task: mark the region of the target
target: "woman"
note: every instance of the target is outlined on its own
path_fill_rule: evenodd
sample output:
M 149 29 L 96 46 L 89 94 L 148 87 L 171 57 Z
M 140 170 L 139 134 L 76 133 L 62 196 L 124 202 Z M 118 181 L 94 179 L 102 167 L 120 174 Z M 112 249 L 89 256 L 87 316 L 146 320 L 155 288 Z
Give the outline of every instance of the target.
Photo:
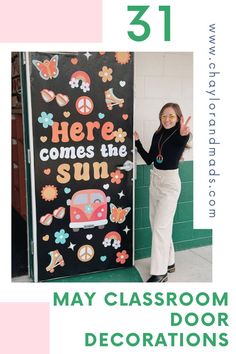
M 152 231 L 151 272 L 151 276 L 147 282 L 166 282 L 168 279 L 167 272 L 175 272 L 175 257 L 172 236 L 173 221 L 179 196 L 181 189 L 181 184 L 178 169 L 179 161 L 189 139 L 190 130 L 188 126 L 191 116 L 185 122 L 179 105 L 175 103 L 167 103 L 162 108 L 159 114 L 160 126 L 153 136 L 151 146 L 149 152 L 145 151 L 141 143 L 137 132 L 134 133 L 136 147 L 141 156 L 148 165 L 154 162 L 153 170 L 151 171 L 150 184 L 150 220 Z

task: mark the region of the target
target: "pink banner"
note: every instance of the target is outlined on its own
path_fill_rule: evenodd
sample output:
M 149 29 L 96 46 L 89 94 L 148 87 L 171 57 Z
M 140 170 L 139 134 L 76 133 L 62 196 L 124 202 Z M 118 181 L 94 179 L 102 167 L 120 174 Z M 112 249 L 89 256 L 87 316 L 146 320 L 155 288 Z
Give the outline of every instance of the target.
M 69 0 L 60 2 L 53 0 L 49 1 L 43 0 L 36 2 L 29 0 L 22 0 L 18 1 L 6 1 L 1 9 L 0 32 L 0 42 L 98 42 L 102 40 L 102 0 Z
M 45 303 L 0 303 L 0 353 L 16 353 L 33 354 L 49 354 L 49 304 Z

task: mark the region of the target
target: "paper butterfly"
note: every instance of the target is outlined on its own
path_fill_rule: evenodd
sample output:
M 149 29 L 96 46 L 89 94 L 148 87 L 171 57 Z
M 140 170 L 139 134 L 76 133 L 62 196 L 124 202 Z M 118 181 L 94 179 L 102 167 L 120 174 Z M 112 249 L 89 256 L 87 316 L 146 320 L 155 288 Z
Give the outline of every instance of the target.
M 110 210 L 111 212 L 110 216 L 110 220 L 115 223 L 123 223 L 125 220 L 127 215 L 131 209 L 130 207 L 127 207 L 123 209 L 120 207 L 117 208 L 114 204 L 110 203 Z
M 50 60 L 46 59 L 42 62 L 38 60 L 32 60 L 33 65 L 36 67 L 40 74 L 41 78 L 45 80 L 52 79 L 57 77 L 59 73 L 58 64 L 58 55 L 54 55 Z

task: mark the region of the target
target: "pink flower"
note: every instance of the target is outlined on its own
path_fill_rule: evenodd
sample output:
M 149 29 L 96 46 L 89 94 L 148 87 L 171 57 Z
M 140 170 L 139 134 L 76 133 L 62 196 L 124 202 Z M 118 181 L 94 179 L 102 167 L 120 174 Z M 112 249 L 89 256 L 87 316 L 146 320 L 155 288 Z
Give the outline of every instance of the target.
M 111 180 L 112 183 L 120 184 L 121 183 L 121 179 L 123 179 L 124 175 L 120 170 L 116 170 L 115 172 L 111 172 L 110 176 L 112 177 Z
M 123 252 L 117 252 L 116 255 L 117 256 L 116 261 L 117 263 L 124 264 L 129 257 L 129 255 L 128 255 L 126 250 L 121 251 Z

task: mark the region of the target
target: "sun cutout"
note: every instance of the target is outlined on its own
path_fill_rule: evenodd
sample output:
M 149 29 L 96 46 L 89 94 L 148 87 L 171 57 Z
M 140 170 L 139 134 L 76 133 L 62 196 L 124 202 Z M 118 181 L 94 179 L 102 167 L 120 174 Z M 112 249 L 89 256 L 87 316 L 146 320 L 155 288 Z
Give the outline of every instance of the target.
M 47 185 L 43 187 L 41 191 L 41 195 L 42 199 L 44 199 L 46 201 L 52 201 L 57 198 L 58 194 L 58 192 L 57 187 L 56 187 L 53 185 Z
M 127 64 L 130 60 L 131 56 L 129 52 L 116 52 L 115 54 L 115 58 L 118 63 L 121 64 Z

